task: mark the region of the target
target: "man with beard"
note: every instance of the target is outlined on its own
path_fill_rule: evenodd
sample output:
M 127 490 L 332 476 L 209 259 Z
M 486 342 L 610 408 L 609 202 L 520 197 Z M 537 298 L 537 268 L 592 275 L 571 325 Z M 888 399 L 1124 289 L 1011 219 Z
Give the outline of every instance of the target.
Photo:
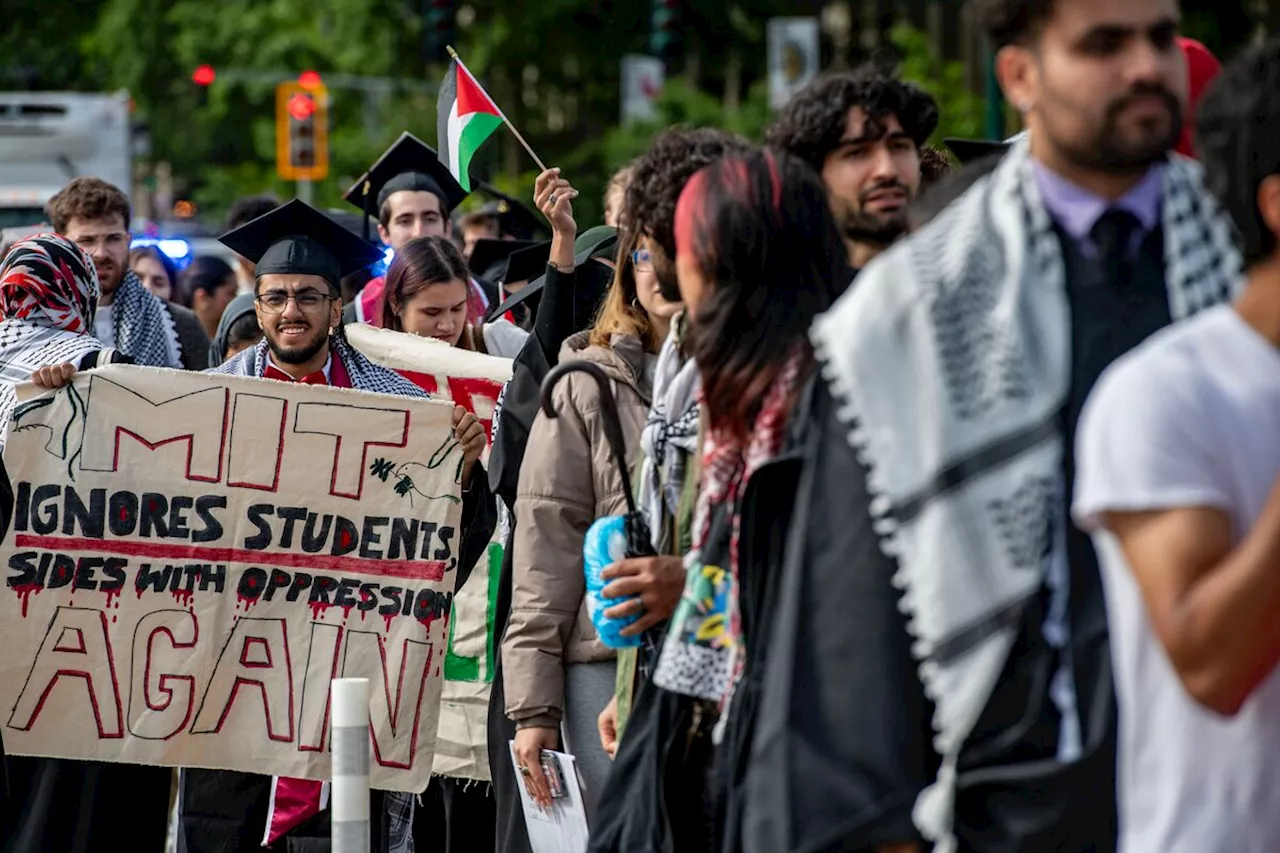
M 1231 62 L 1198 111 L 1196 137 L 1209 185 L 1236 222 L 1247 266 L 1245 290 L 1233 304 L 1218 306 L 1161 333 L 1115 364 L 1102 376 L 1081 420 L 1074 516 L 1095 535 L 1106 587 L 1120 715 L 1121 845 L 1123 853 L 1272 850 L 1280 833 L 1280 813 L 1264 806 L 1280 783 L 1280 696 L 1277 561 L 1280 466 L 1280 252 L 1280 42 L 1274 39 Z
M 301 201 L 294 200 L 220 238 L 223 243 L 255 264 L 255 308 L 265 339 L 210 372 L 346 388 L 411 397 L 428 396 L 399 374 L 369 361 L 346 341 L 341 329 L 340 278 L 379 259 L 380 251 Z M 323 783 L 224 771 L 189 770 L 183 773 L 180 850 L 186 853 L 257 848 L 282 850 L 308 843 L 307 849 L 326 849 L 330 831 Z M 460 586 L 491 536 L 496 517 L 485 474 L 477 462 L 486 444 L 484 432 L 476 417 L 457 405 L 454 410 L 454 432 L 464 451 L 462 531 L 457 582 Z M 371 803 L 375 835 L 372 850 L 390 853 L 412 850 L 413 796 L 375 790 Z
M 993 168 L 925 226 L 878 257 L 813 331 L 823 369 L 816 396 L 825 433 L 810 447 L 792 563 L 785 572 L 750 781 L 755 850 L 850 849 L 910 839 L 912 824 L 941 851 L 1104 851 L 1116 848 L 1115 707 L 1102 589 L 1092 544 L 1068 522 L 1077 418 L 1100 371 L 1161 327 L 1232 297 L 1241 264 L 1226 216 L 1204 190 L 1198 164 L 1170 152 L 1180 135 L 1187 76 L 1177 37 L 1177 0 L 981 0 L 978 14 L 997 50 L 998 82 L 1029 128 Z
M 129 267 L 128 258 L 131 242 L 129 228 L 131 213 L 127 197 L 116 187 L 96 178 L 75 178 L 48 202 L 47 213 L 55 231 L 80 246 L 93 259 L 103 291 L 95 321 L 94 335 L 109 347 L 113 347 L 140 365 L 200 370 L 206 366 L 209 339 L 198 318 L 188 309 L 160 299 L 149 292 Z
M 821 76 L 793 97 L 766 133 L 767 144 L 805 160 L 819 173 L 828 189 L 832 209 L 845 235 L 849 265 L 855 273 L 907 231 L 907 206 L 921 188 L 921 148 L 939 124 L 938 106 L 931 96 L 916 86 L 902 81 L 872 63 L 851 72 Z

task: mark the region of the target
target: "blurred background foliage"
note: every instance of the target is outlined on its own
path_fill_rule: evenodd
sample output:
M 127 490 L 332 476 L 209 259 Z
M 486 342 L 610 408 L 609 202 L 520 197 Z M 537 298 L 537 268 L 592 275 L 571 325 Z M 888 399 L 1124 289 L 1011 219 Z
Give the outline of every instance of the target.
M 426 47 L 428 6 L 447 6 L 454 18 L 453 46 L 548 165 L 559 165 L 580 190 L 579 217 L 586 224 L 600 217 L 603 189 L 611 172 L 645 150 L 653 134 L 672 124 L 717 125 L 758 141 L 771 117 L 766 84 L 766 21 L 775 16 L 820 15 L 823 21 L 823 66 L 840 69 L 872 56 L 898 62 L 904 76 L 925 85 L 941 101 L 943 121 L 937 136 L 981 137 L 985 126 L 983 50 L 954 0 L 680 0 L 681 53 L 672 64 L 652 122 L 620 124 L 620 57 L 648 51 L 654 0 L 343 0 L 0 0 L 5 10 L 0 36 L 0 89 L 128 90 L 151 141 L 141 172 L 163 163 L 177 197 L 196 200 L 203 220 L 216 225 L 236 196 L 267 191 L 290 198 L 295 188 L 275 176 L 274 81 L 313 68 L 325 78 L 330 94 L 330 177 L 314 186 L 317 205 L 341 208 L 341 194 L 401 131 L 410 130 L 432 143 L 435 138 L 435 94 L 445 66 Z M 1185 0 L 1185 30 L 1226 59 L 1259 33 L 1280 28 L 1280 0 L 1231 3 Z M 484 148 L 475 173 L 519 198 L 529 197 L 536 168 L 509 133 L 502 132 Z M 340 85 L 342 75 L 386 79 L 385 92 Z M 192 83 L 192 70 L 203 63 L 217 70 L 217 80 L 206 88 Z

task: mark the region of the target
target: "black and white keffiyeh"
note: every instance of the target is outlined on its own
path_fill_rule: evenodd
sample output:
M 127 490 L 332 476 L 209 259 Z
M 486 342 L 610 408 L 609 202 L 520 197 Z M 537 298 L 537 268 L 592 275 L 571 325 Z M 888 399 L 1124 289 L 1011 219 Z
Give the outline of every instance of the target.
M 425 391 L 394 371 L 371 361 L 349 344 L 340 330 L 330 337 L 330 345 L 342 362 L 355 390 L 418 398 L 430 397 Z M 224 374 L 262 378 L 270 355 L 265 337 L 257 345 L 238 354 L 221 365 L 207 372 L 218 374 Z
M 133 271 L 129 269 L 114 294 L 112 304 L 112 321 L 114 326 L 116 348 L 140 365 L 181 369 L 183 365 L 181 347 L 172 317 L 164 302 L 146 289 Z
M 699 404 L 700 376 L 694 358 L 685 359 L 681 352 L 681 339 L 686 317 L 682 314 L 672 320 L 670 331 L 656 362 L 651 410 L 641 436 L 642 454 L 639 485 L 639 501 L 649 525 L 654 547 L 662 553 L 666 517 L 678 511 L 687 460 L 697 450 L 700 408 Z
M 1015 639 L 1016 613 L 1065 570 L 1064 450 L 1060 419 L 1071 381 L 1070 318 L 1061 245 L 1032 178 L 1028 141 L 1018 140 L 998 166 L 919 232 L 884 253 L 862 271 L 856 286 L 815 323 L 812 338 L 853 447 L 868 470 L 873 516 L 883 549 L 899 562 L 896 577 L 925 690 L 935 704 L 935 746 L 943 760 L 938 779 L 916 802 L 915 822 L 941 853 L 953 851 L 953 791 L 959 750 L 989 698 Z M 1169 305 L 1175 321 L 1232 298 L 1243 279 L 1229 219 L 1204 189 L 1199 165 L 1175 154 L 1163 168 L 1162 215 Z

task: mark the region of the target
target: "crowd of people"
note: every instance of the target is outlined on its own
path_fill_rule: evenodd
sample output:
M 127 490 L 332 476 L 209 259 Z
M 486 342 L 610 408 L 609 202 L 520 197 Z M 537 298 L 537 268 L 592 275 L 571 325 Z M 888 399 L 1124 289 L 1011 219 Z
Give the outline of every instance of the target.
M 595 853 L 865 851 L 869 853 L 1270 851 L 1280 831 L 1268 792 L 1276 772 L 1266 745 L 1280 724 L 1279 450 L 1280 360 L 1280 40 L 1259 43 L 1221 69 L 1200 44 L 1181 38 L 1176 0 L 974 0 L 975 12 L 997 50 L 996 76 L 1024 131 L 1010 140 L 952 141 L 959 165 L 928 144 L 941 119 L 933 96 L 877 64 L 820 76 L 779 112 L 761 146 L 716 129 L 669 128 L 609 182 L 604 224 L 581 228 L 572 177 L 553 167 L 538 176 L 532 202 L 552 234 L 544 243 L 508 223 L 508 200 L 457 214 L 466 193 L 430 148 L 406 133 L 346 195 L 395 253 L 385 277 L 369 278 L 375 244 L 299 201 L 245 200 L 222 239 L 238 263 L 199 257 L 180 273 L 155 250 L 129 251 L 129 203 L 119 190 L 91 177 L 75 179 L 48 205 L 51 232 L 17 241 L 0 264 L 0 405 L 6 426 L 19 382 L 57 389 L 82 370 L 124 362 L 421 397 L 423 391 L 355 350 L 343 329 L 361 322 L 513 361 L 489 434 L 459 406 L 453 423 L 466 453 L 461 584 L 497 529 L 506 540 L 492 638 L 499 648 L 487 733 L 492 786 L 437 776 L 420 796 L 373 792 L 374 851 L 530 851 L 520 792 L 544 807 L 554 799 L 541 751 L 574 755 Z M 8 756 L 0 851 L 163 849 L 166 836 L 185 853 L 326 849 L 329 827 L 321 783 L 223 771 L 183 770 L 175 801 L 169 769 Z M 636 647 L 607 646 L 592 622 L 583 567 L 584 538 L 596 519 L 623 514 L 634 491 L 653 553 L 609 565 L 602 595 Z M 554 367 L 581 362 L 594 371 L 568 373 L 542 392 Z M 625 467 L 613 458 L 612 429 L 625 443 Z

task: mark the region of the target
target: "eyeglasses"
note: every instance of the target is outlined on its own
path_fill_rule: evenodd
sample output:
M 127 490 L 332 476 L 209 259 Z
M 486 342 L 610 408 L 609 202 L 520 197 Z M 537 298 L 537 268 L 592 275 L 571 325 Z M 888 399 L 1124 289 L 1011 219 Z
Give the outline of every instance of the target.
M 631 254 L 631 259 L 633 267 L 636 271 L 652 271 L 652 256 L 650 251 L 646 249 L 636 249 Z
M 270 292 L 257 296 L 256 301 L 267 314 L 278 314 L 284 311 L 289 301 L 293 300 L 297 306 L 303 313 L 312 314 L 320 313 L 334 297 L 320 292 L 309 290 L 294 294 L 276 291 Z
M 125 232 L 115 232 L 103 235 L 86 235 L 70 237 L 71 241 L 87 253 L 92 253 L 99 245 L 103 245 L 107 250 L 117 251 L 126 247 L 129 242 L 129 234 Z

